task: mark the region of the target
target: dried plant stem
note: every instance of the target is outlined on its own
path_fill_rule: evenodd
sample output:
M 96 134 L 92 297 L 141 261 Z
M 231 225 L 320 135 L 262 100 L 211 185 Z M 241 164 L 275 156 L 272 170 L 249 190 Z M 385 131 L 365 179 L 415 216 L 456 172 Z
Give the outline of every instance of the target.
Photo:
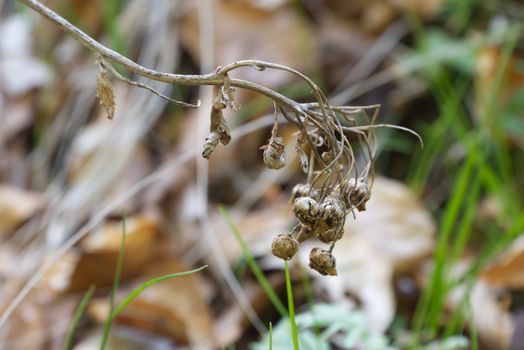
M 161 72 L 144 67 L 126 57 L 103 45 L 76 27 L 68 21 L 38 1 L 34 0 L 18 0 L 55 24 L 84 46 L 91 50 L 96 57 L 101 57 L 105 60 L 114 63 L 119 64 L 128 70 L 134 73 L 152 80 L 174 84 L 199 86 L 200 85 L 224 85 L 224 74 L 220 72 L 198 75 L 185 75 Z M 270 98 L 280 104 L 285 105 L 294 110 L 301 110 L 300 105 L 294 101 L 272 90 L 257 84 L 251 82 L 238 79 L 229 79 L 229 84 L 233 87 L 238 87 L 254 91 Z M 229 70 L 247 65 L 248 61 L 250 66 L 262 66 L 267 63 L 260 61 L 251 60 L 247 61 L 243 61 L 232 64 Z

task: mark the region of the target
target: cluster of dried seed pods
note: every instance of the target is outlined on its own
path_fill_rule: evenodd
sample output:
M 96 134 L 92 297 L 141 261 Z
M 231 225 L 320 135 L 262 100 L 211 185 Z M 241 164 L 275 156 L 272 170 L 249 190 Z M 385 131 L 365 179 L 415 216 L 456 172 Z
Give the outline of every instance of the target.
M 315 236 L 321 243 L 329 244 L 329 249 L 313 248 L 309 257 L 309 267 L 324 275 L 337 275 L 336 260 L 332 253 L 335 243 L 344 235 L 344 225 L 347 214 L 354 208 L 365 211 L 365 203 L 370 197 L 366 179 L 359 179 L 349 184 L 352 190 L 345 196 L 341 193 L 334 193 L 326 194 L 306 184 L 299 184 L 294 187 L 291 196 L 293 212 L 299 223 L 290 234 L 281 234 L 274 239 L 272 246 L 272 251 L 275 256 L 287 260 L 291 259 L 298 249 L 298 243 Z
M 280 169 L 286 165 L 284 144 L 282 138 L 278 136 L 279 114 L 299 129 L 295 149 L 302 169 L 308 176 L 308 184 L 299 184 L 294 187 L 291 196 L 291 202 L 294 214 L 299 222 L 290 233 L 278 235 L 272 243 L 272 251 L 275 256 L 285 260 L 291 259 L 298 251 L 299 243 L 309 238 L 316 238 L 321 242 L 329 245 L 328 249 L 315 248 L 311 251 L 309 267 L 324 275 L 336 275 L 336 261 L 332 253 L 336 241 L 340 239 L 344 232 L 343 228 L 347 214 L 356 210 L 365 210 L 365 204 L 370 196 L 368 181 L 370 175 L 373 156 L 369 140 L 372 136 L 371 132 L 356 132 L 362 150 L 367 156 L 366 163 L 361 171 L 357 171 L 357 162 L 351 145 L 344 133 L 351 132 L 341 126 L 338 115 L 331 109 L 329 114 L 321 105 L 312 105 L 295 115 L 275 103 L 274 123 L 268 143 L 261 147 L 263 153 L 262 157 L 265 164 L 269 169 Z M 203 158 L 209 158 L 219 142 L 225 145 L 231 140 L 230 131 L 222 112 L 228 106 L 232 108 L 232 93 L 230 88 L 226 85 L 215 87 L 211 113 L 210 132 L 204 143 Z M 346 119 L 352 113 L 341 110 Z
M 299 222 L 291 232 L 277 236 L 272 243 L 272 252 L 277 257 L 288 260 L 298 251 L 299 243 L 309 238 L 316 238 L 321 242 L 329 245 L 327 249 L 315 248 L 311 251 L 309 267 L 324 275 L 336 275 L 336 260 L 332 254 L 335 244 L 344 234 L 344 224 L 348 214 L 366 209 L 366 203 L 369 199 L 373 176 L 373 167 L 375 148 L 374 128 L 379 127 L 398 128 L 418 135 L 408 129 L 385 124 L 374 125 L 379 109 L 379 105 L 354 107 L 342 106 L 331 106 L 325 95 L 311 79 L 288 67 L 260 61 L 240 61 L 227 66 L 218 68 L 216 73 L 223 77 L 223 86 L 215 86 L 213 105 L 211 113 L 211 131 L 204 144 L 203 156 L 208 159 L 218 143 L 227 144 L 230 139 L 230 132 L 222 112 L 225 107 L 233 108 L 233 91 L 229 86 L 228 72 L 241 67 L 251 67 L 257 70 L 274 69 L 288 72 L 303 79 L 310 87 L 316 101 L 312 103 L 300 103 L 284 98 L 272 98 L 274 105 L 274 123 L 268 143 L 260 148 L 263 149 L 262 159 L 269 169 L 280 169 L 286 165 L 285 145 L 282 138 L 278 136 L 279 123 L 285 121 L 298 129 L 295 147 L 296 154 L 302 170 L 307 176 L 307 183 L 295 186 L 291 195 L 291 202 L 294 214 Z M 368 111 L 372 111 L 372 117 L 368 116 Z

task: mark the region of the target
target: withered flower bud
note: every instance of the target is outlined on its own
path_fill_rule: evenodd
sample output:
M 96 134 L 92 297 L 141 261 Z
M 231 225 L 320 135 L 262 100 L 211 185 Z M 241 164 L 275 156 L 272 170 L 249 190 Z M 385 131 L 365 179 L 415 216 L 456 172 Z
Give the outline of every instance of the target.
M 318 239 L 322 242 L 328 244 L 340 239 L 343 235 L 343 228 L 331 228 L 333 229 L 323 230 L 324 231 L 319 230 L 315 231 L 316 234 Z
M 349 199 L 351 205 L 356 207 L 360 211 L 365 211 L 367 202 L 370 198 L 371 194 L 367 180 L 368 179 L 364 177 L 359 177 L 356 182 L 354 178 L 350 179 L 349 185 L 350 189 Z
M 310 253 L 310 260 L 309 267 L 315 270 L 323 275 L 337 275 L 336 264 L 336 260 L 334 256 L 328 251 L 320 248 L 313 248 Z
M 291 195 L 290 202 L 293 203 L 297 198 L 304 197 L 308 196 L 314 199 L 317 199 L 319 194 L 317 190 L 315 189 L 311 189 L 311 186 L 307 184 L 298 184 L 293 187 Z
M 206 137 L 203 149 L 202 156 L 207 159 L 210 159 L 211 155 L 215 149 L 218 144 L 220 139 L 220 135 L 217 131 L 213 131 Z
M 345 210 L 343 202 L 336 198 L 329 195 L 320 205 L 322 214 L 322 218 L 328 228 L 334 228 L 339 227 L 343 223 L 345 216 Z
M 315 222 L 318 218 L 319 212 L 319 207 L 318 202 L 310 197 L 300 197 L 295 200 L 292 208 L 294 213 L 297 218 L 304 226 L 313 227 Z
M 285 158 L 285 148 L 282 142 L 281 138 L 275 138 L 270 140 L 268 144 L 261 147 L 261 149 L 264 149 L 263 156 L 263 160 L 266 165 L 268 169 L 276 169 L 276 170 L 280 169 L 286 165 Z
M 210 132 L 217 132 L 219 135 L 220 144 L 226 145 L 230 142 L 231 138 L 231 134 L 229 126 L 226 120 L 223 115 L 223 108 L 213 104 L 211 112 L 211 117 Z
M 285 234 L 280 234 L 272 241 L 272 251 L 273 255 L 279 258 L 286 260 L 290 260 L 295 254 L 298 250 L 299 243 L 296 239 L 289 235 Z

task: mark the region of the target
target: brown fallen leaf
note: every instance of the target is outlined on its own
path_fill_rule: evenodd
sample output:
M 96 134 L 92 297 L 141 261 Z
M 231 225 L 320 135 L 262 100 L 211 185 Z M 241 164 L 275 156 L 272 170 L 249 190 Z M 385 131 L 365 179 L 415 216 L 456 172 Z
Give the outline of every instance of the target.
M 503 252 L 490 264 L 486 267 L 481 275 L 481 278 L 490 285 L 503 288 L 520 290 L 524 289 L 524 235 L 521 235 Z
M 153 337 L 149 335 L 138 332 L 131 332 L 117 326 L 112 328 L 112 330 L 108 338 L 106 349 L 111 350 L 139 350 L 146 349 L 150 350 L 161 349 L 179 349 L 179 347 L 174 347 L 170 340 L 166 338 L 158 336 Z M 89 331 L 73 348 L 75 350 L 99 350 L 103 335 L 103 327 L 101 326 Z
M 326 0 L 325 2 L 333 15 L 351 20 L 355 25 L 369 33 L 378 34 L 403 15 L 407 11 L 411 11 L 420 18 L 425 20 L 433 18 L 438 14 L 445 0 L 371 0 L 367 1 L 363 0 L 357 0 L 349 2 L 333 0 Z
M 396 307 L 393 286 L 393 270 L 392 263 L 385 256 L 375 249 L 364 236 L 348 234 L 342 240 L 338 242 L 334 250 L 334 255 L 336 259 L 338 276 L 334 277 L 323 276 L 315 272 L 311 272 L 316 285 L 326 294 L 329 301 L 338 304 L 342 307 L 353 308 L 360 305 L 372 330 L 378 333 L 384 333 L 393 319 Z M 320 245 L 316 242 L 308 241 L 301 246 L 299 250 L 300 261 L 306 266 L 309 260 L 309 250 Z M 348 295 L 354 296 L 357 300 L 348 297 Z
M 521 147 L 524 142 L 522 137 L 521 126 L 524 115 L 519 107 L 514 107 L 515 103 L 521 100 L 519 93 L 522 94 L 524 83 L 524 73 L 521 67 L 522 57 L 522 53 L 520 56 L 516 53 L 510 56 L 506 63 L 503 48 L 498 46 L 486 46 L 479 50 L 476 62 L 475 89 L 476 95 L 475 102 L 476 116 L 480 121 L 488 126 L 494 132 L 508 139 L 512 143 L 518 143 Z M 493 79 L 501 74 L 501 79 Z M 503 66 L 505 71 L 500 71 Z M 503 129 L 498 131 L 497 127 Z
M 4 146 L 6 142 L 15 138 L 22 131 L 29 127 L 33 123 L 35 95 L 33 94 L 26 94 L 22 96 L 14 98 L 8 98 L 4 101 L 3 106 L 0 102 L 0 111 L 2 127 L 0 129 L 0 146 Z
M 250 214 L 237 218 L 235 212 L 231 212 L 235 224 L 252 253 L 256 256 L 264 256 L 270 254 L 272 240 L 279 234 L 287 232 L 292 224 L 291 207 L 286 196 L 279 196 L 271 205 L 265 208 L 252 211 Z M 232 264 L 243 256 L 241 249 L 229 227 L 220 213 L 216 213 L 211 219 L 215 228 L 216 226 L 216 233 L 220 235 L 220 242 L 225 255 Z
M 215 344 L 215 338 L 210 310 L 200 290 L 199 281 L 200 277 L 196 275 L 187 275 L 160 282 L 146 289 L 123 310 L 114 322 L 150 332 L 171 337 L 177 342 L 191 345 L 192 348 L 212 349 Z M 150 263 L 141 278 L 141 283 L 152 278 L 183 271 L 191 269 L 179 260 L 155 260 Z M 99 322 L 103 322 L 107 317 L 109 305 L 108 299 L 94 301 L 88 309 L 88 313 Z
M 509 349 L 514 328 L 514 322 L 508 308 L 509 304 L 499 302 L 500 290 L 490 285 L 485 281 L 480 278 L 473 286 L 468 296 L 471 307 L 470 315 L 469 319 L 474 321 L 478 336 L 481 343 L 488 349 L 498 349 L 502 350 Z M 450 292 L 447 299 L 447 307 L 451 310 L 455 310 L 462 302 L 467 290 L 465 286 L 459 286 Z M 464 272 L 469 265 L 469 261 L 463 260 L 458 263 L 451 271 L 453 275 L 459 272 Z
M 371 198 L 368 202 L 366 211 L 357 213 L 355 221 L 349 214 L 346 221 L 344 236 L 336 243 L 333 255 L 336 257 L 338 277 L 329 278 L 313 273 L 316 282 L 327 294 L 330 301 L 342 304 L 352 303 L 347 295 L 354 295 L 361 304 L 371 328 L 378 333 L 383 333 L 388 327 L 394 316 L 396 305 L 393 287 L 393 274 L 404 273 L 416 268 L 419 262 L 431 254 L 434 244 L 435 225 L 429 213 L 411 191 L 404 185 L 397 181 L 377 176 L 373 185 Z M 306 242 L 299 249 L 301 261 L 307 264 L 309 249 L 323 245 L 315 240 Z
M 472 313 L 476 324 L 478 334 L 480 339 L 488 348 L 495 349 L 509 349 L 514 328 L 514 324 L 509 310 L 498 301 L 498 292 L 480 280 L 474 286 L 471 296 Z
M 515 55 L 510 57 L 502 76 L 500 88 L 494 85 L 499 82 L 492 78 L 497 75 L 502 63 L 504 53 L 502 47 L 492 46 L 487 46 L 478 51 L 476 65 L 476 77 L 475 81 L 476 93 L 476 109 L 480 112 L 486 107 L 485 104 L 489 101 L 497 101 L 497 105 L 505 105 L 517 90 L 522 88 L 524 81 L 524 74 L 520 66 L 520 62 L 521 58 Z M 484 113 L 476 113 L 481 117 Z M 496 97 L 492 96 L 496 93 Z
M 235 1 L 220 1 L 214 3 L 214 39 L 217 65 L 224 65 L 245 59 L 255 59 L 274 62 L 292 67 L 302 72 L 310 70 L 315 61 L 315 57 L 310 38 L 311 34 L 307 22 L 303 21 L 293 9 L 289 7 L 268 9 L 257 8 L 250 3 Z M 198 29 L 198 18 L 196 5 L 184 21 L 181 34 L 183 44 L 195 59 L 201 62 L 200 41 Z M 236 77 L 253 81 L 275 87 L 291 81 L 292 77 L 289 73 L 272 70 L 260 72 L 254 69 L 246 68 L 231 73 Z
M 2 348 L 7 349 L 19 350 L 26 349 L 45 349 L 46 342 L 49 335 L 48 331 L 46 327 L 44 311 L 43 307 L 35 299 L 33 295 L 22 303 L 10 319 L 8 324 L 4 328 L 2 343 Z M 4 312 L 6 305 L 0 306 L 0 312 Z
M 47 274 L 45 280 L 47 286 L 53 293 L 60 293 L 86 290 L 92 284 L 99 286 L 110 286 L 113 281 L 121 243 L 122 229 L 120 222 L 111 222 L 105 224 L 102 228 L 92 233 L 80 243 L 78 249 L 68 252 Z M 146 216 L 127 217 L 126 224 L 126 238 L 125 251 L 122 274 L 122 279 L 125 280 L 136 276 L 143 270 L 144 266 L 155 254 L 155 247 L 158 234 L 156 221 Z
M 221 348 L 230 346 L 235 344 L 238 340 L 251 325 L 244 312 L 237 301 L 231 300 L 215 321 L 215 328 L 217 336 L 217 347 Z M 272 307 L 267 295 L 263 290 L 259 282 L 251 280 L 252 281 L 245 281 L 242 286 L 245 293 L 257 315 L 262 315 L 267 309 Z M 284 274 L 272 274 L 268 276 L 268 281 L 275 291 L 282 290 L 285 283 Z
M 377 177 L 373 183 L 371 198 L 368 202 L 366 211 L 357 213 L 356 221 L 348 216 L 345 227 L 346 233 L 360 235 L 369 241 L 373 249 L 392 262 L 396 273 L 406 272 L 415 268 L 418 262 L 426 258 L 432 253 L 435 243 L 436 225 L 428 210 L 424 207 L 419 199 L 404 185 L 400 182 L 382 177 Z
M 23 189 L 7 185 L 0 185 L 0 236 L 4 236 L 11 233 L 25 221 L 27 220 L 45 205 L 45 201 L 42 195 L 37 193 L 28 191 Z

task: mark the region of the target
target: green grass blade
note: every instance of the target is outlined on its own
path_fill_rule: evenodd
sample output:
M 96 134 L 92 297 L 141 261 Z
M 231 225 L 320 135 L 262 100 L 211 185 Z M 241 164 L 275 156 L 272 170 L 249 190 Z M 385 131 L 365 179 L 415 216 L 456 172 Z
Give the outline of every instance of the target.
M 471 349 L 473 350 L 477 350 L 479 349 L 478 338 L 478 334 L 477 327 L 474 316 L 470 298 L 468 298 L 468 305 L 467 303 L 469 313 L 469 317 L 470 327 L 469 326 L 470 332 L 470 337 Z
M 288 264 L 288 261 L 285 261 L 285 268 L 286 288 L 287 292 L 288 304 L 289 316 L 292 334 L 293 340 L 294 350 L 299 350 L 298 334 L 295 319 L 295 315 L 293 297 L 291 281 Z
M 125 252 L 126 230 L 126 217 L 124 213 L 122 220 L 122 234 L 120 244 L 119 252 L 117 260 L 117 264 L 115 272 L 115 276 L 113 280 L 113 284 L 110 296 L 109 314 L 104 326 L 102 341 L 100 346 L 100 350 L 104 350 L 107 343 L 113 320 L 111 316 L 113 312 L 114 308 L 115 297 L 118 290 L 121 279 L 121 275 L 122 271 Z
M 423 293 L 415 314 L 416 342 L 425 326 L 434 330 L 438 319 L 439 313 L 443 308 L 444 296 L 446 292 L 446 288 L 444 288 L 445 268 L 447 260 L 449 238 L 453 228 L 461 213 L 461 209 L 464 203 L 471 179 L 477 160 L 475 153 L 471 153 L 466 160 L 460 171 L 453 190 L 453 195 L 446 207 L 442 221 L 441 228 L 438 237 L 437 247 L 434 256 L 434 262 L 435 264 L 430 283 Z
M 85 312 L 85 310 L 95 290 L 96 289 L 94 285 L 91 285 L 82 298 L 74 314 L 73 318 L 69 327 L 67 335 L 64 346 L 64 350 L 68 350 L 72 348 L 74 337 L 75 332 L 78 326 L 78 324 L 82 316 Z
M 203 270 L 208 267 L 208 265 L 204 265 L 200 267 L 189 271 L 180 272 L 161 276 L 150 280 L 144 283 L 136 288 L 124 298 L 124 299 L 118 306 L 111 315 L 111 319 L 113 319 L 132 301 L 145 290 L 150 287 L 160 282 L 177 277 L 183 276 L 195 273 Z
M 247 245 L 243 239 L 239 231 L 228 212 L 222 205 L 218 208 L 227 222 L 229 227 L 237 241 L 243 253 L 245 259 L 253 273 L 268 297 L 276 309 L 282 317 L 286 317 L 288 313 L 285 307 L 276 293 L 256 262 Z
M 272 350 L 273 346 L 272 345 L 272 324 L 273 323 L 269 322 L 269 350 Z

